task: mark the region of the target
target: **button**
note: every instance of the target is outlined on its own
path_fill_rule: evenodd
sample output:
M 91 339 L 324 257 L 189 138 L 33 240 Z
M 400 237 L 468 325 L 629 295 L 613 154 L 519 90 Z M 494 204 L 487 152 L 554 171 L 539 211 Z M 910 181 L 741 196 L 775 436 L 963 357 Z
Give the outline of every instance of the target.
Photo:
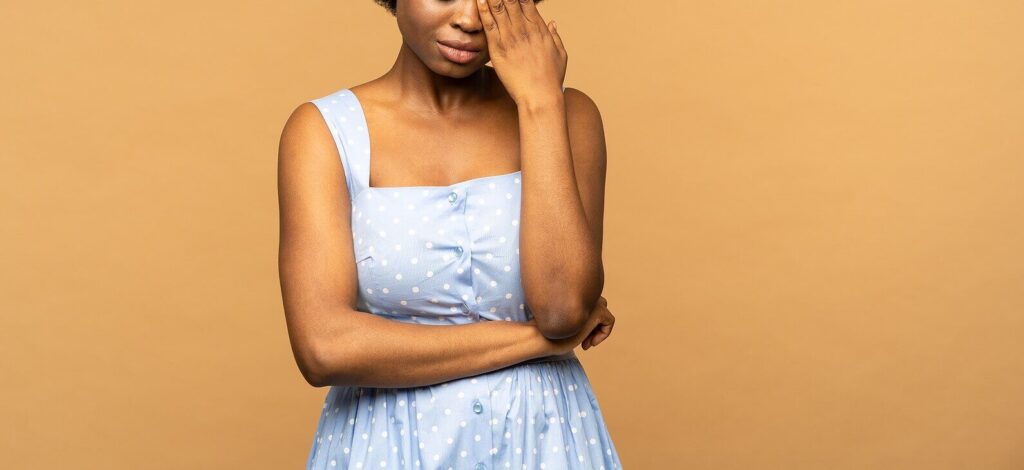
M 453 191 L 454 192 L 450 192 L 448 196 L 448 200 L 451 204 L 455 204 L 456 201 L 458 197 L 457 193 Z
M 483 409 L 483 405 L 482 404 L 479 400 L 475 400 L 473 404 L 473 409 L 474 413 L 478 414 L 482 413 Z
M 464 250 L 461 245 L 460 245 L 456 247 L 455 250 L 458 256 L 460 256 L 463 254 Z
M 477 463 L 475 467 L 475 470 L 486 470 L 487 468 L 485 464 L 483 463 Z

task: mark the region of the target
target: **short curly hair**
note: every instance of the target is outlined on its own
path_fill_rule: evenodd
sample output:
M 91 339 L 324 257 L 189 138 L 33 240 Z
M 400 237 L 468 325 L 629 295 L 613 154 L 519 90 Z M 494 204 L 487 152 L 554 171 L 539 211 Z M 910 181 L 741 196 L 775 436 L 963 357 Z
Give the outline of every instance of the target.
M 376 3 L 382 6 L 389 11 L 392 15 L 396 15 L 397 1 L 399 0 L 375 0 Z M 543 0 L 534 0 L 534 4 L 539 3 Z

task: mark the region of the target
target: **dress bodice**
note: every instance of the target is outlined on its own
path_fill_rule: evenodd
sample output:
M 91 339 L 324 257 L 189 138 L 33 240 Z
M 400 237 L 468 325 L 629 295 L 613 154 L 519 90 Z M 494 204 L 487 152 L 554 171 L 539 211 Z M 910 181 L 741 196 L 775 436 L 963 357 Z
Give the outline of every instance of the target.
M 365 113 L 356 95 L 347 88 L 312 101 L 320 110 L 335 139 L 345 172 L 352 206 L 351 224 L 359 287 L 358 309 L 402 321 L 429 324 L 462 324 L 483 320 L 527 321 L 533 317 L 525 302 L 521 281 L 519 257 L 519 224 L 521 197 L 521 171 L 476 178 L 445 186 L 370 187 L 368 183 L 371 153 Z

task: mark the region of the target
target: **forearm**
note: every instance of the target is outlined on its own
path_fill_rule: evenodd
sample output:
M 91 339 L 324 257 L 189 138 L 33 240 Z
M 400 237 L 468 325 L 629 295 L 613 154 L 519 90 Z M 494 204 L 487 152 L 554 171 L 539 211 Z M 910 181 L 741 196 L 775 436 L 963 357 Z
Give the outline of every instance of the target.
M 520 255 L 524 294 L 540 325 L 555 325 L 554 330 L 563 329 L 563 335 L 571 334 L 571 325 L 581 325 L 603 289 L 603 269 L 598 241 L 594 239 L 579 191 L 571 151 L 564 97 L 559 95 L 539 102 L 520 106 L 519 115 L 521 155 L 523 171 L 520 234 Z
M 319 329 L 317 352 L 318 361 L 317 374 L 321 385 L 344 385 L 370 387 L 413 387 L 433 384 L 487 372 L 534 358 L 549 355 L 550 343 L 532 323 L 505 321 L 484 321 L 463 325 L 426 325 L 400 322 L 352 310 L 340 315 L 332 315 L 328 324 Z

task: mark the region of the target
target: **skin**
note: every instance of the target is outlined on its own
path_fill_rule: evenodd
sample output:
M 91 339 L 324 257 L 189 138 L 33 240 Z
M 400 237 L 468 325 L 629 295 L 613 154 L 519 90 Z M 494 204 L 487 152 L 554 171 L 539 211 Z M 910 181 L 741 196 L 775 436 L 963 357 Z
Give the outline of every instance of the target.
M 352 209 L 338 150 L 318 109 L 309 101 L 298 106 L 286 122 L 279 147 L 278 180 L 281 226 L 279 269 L 289 337 L 301 373 L 312 386 L 410 387 L 428 385 L 484 373 L 531 359 L 598 345 L 610 335 L 615 320 L 601 294 L 604 279 L 601 253 L 606 156 L 602 121 L 597 107 L 587 95 L 571 87 L 561 92 L 568 57 L 557 31 L 541 17 L 532 1 L 500 0 L 407 0 L 400 2 L 396 17 L 404 41 L 392 69 L 375 80 L 350 88 L 364 105 L 373 154 L 369 180 L 371 187 L 445 185 L 473 178 L 522 170 L 520 260 L 524 292 L 534 318 L 526 322 L 493 321 L 461 325 L 423 325 L 393 321 L 356 310 L 357 278 L 350 222 Z M 449 60 L 438 50 L 437 39 L 468 40 L 482 49 L 476 60 L 464 65 Z

